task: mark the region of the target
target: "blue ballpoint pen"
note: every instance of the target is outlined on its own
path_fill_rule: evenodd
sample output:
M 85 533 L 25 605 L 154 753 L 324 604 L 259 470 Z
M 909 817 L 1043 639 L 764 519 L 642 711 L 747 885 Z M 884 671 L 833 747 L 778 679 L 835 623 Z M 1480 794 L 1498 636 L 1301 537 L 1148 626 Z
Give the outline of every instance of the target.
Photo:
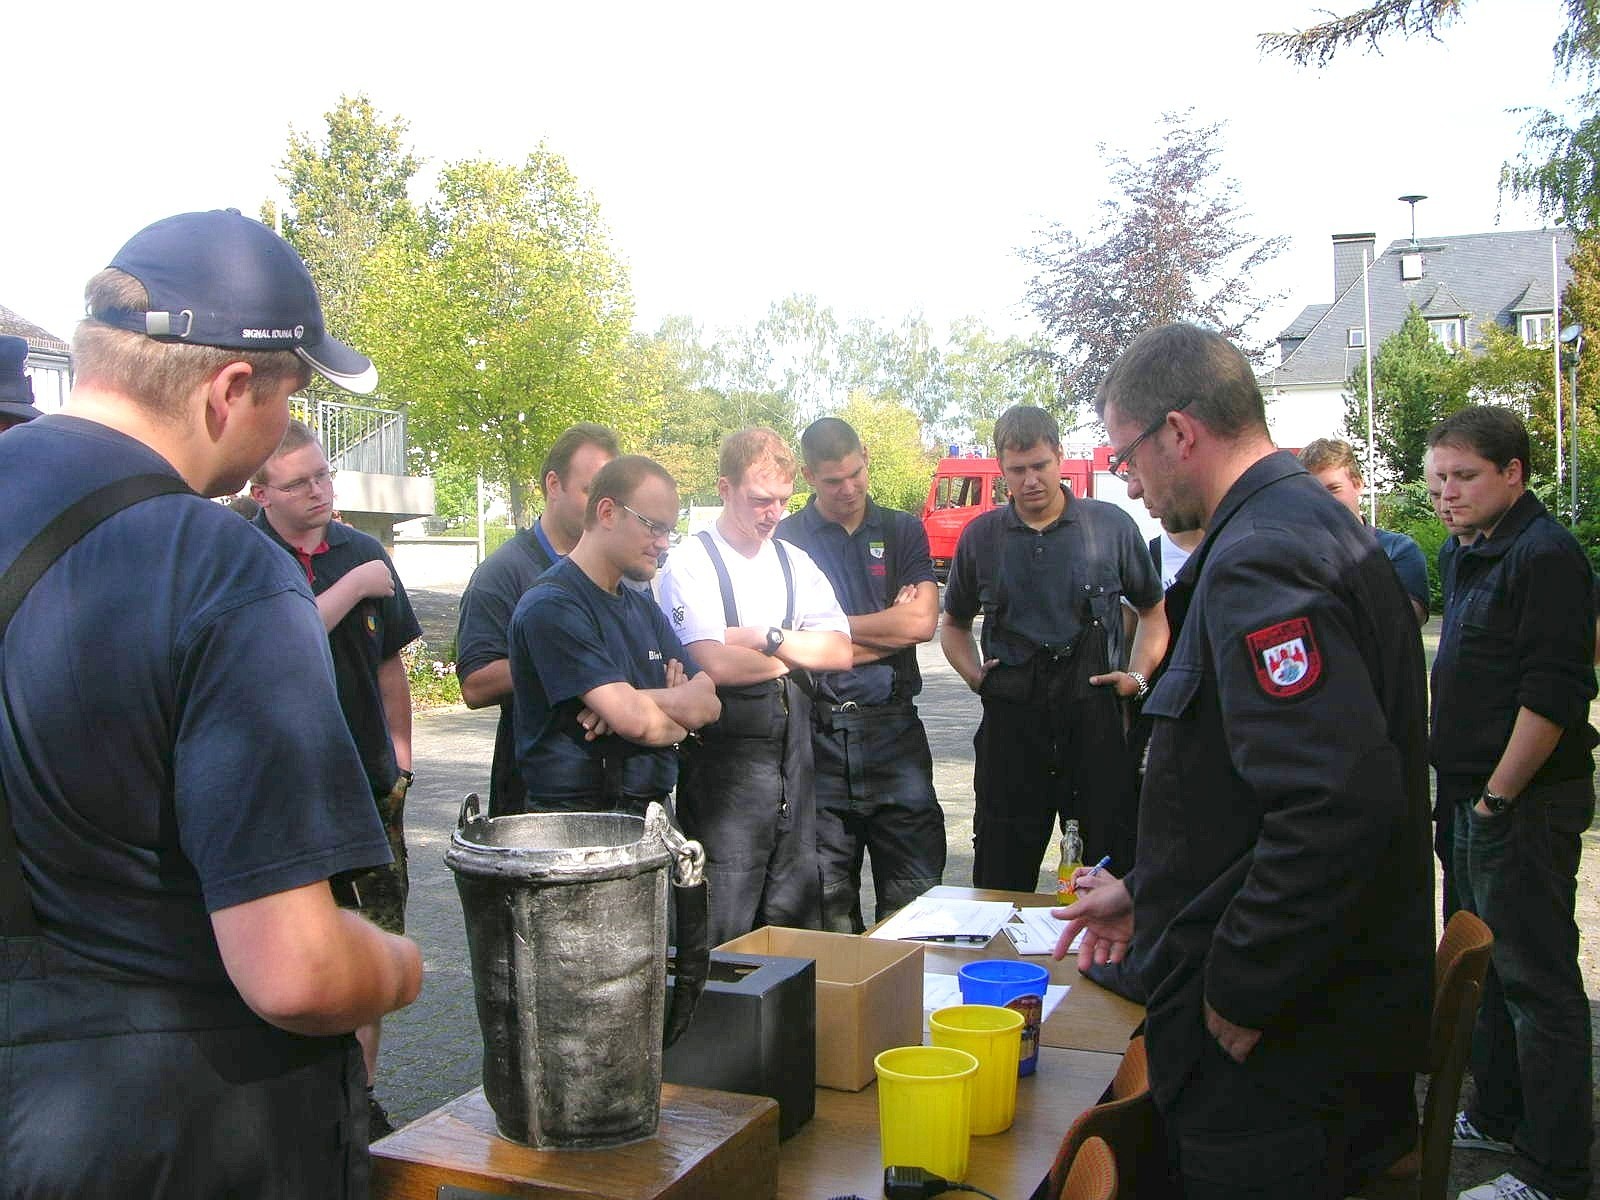
M 1110 865 L 1111 857 L 1107 854 L 1087 873 L 1091 876 L 1097 876 L 1103 868 Z

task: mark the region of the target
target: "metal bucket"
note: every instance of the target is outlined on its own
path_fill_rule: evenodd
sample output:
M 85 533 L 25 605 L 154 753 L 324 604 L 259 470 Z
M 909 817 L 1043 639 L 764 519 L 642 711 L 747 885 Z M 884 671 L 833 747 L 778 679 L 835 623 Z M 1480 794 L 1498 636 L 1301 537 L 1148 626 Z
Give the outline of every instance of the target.
M 703 850 L 673 827 L 661 806 L 652 802 L 643 818 L 623 813 L 537 813 L 485 818 L 475 794 L 466 798 L 446 857 L 461 895 L 484 1049 L 484 1090 L 503 1137 L 543 1149 L 605 1147 L 652 1136 L 659 1120 L 662 1050 L 685 1026 L 704 979 L 709 952 L 705 942 Z M 668 867 L 672 867 L 679 914 L 679 967 L 670 1014 L 666 994 Z

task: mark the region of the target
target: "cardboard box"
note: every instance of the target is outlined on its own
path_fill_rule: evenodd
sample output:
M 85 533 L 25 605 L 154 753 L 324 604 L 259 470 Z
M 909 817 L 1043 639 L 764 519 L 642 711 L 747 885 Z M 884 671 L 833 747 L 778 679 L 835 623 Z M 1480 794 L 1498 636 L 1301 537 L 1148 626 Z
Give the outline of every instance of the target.
M 874 1081 L 874 1057 L 884 1049 L 923 1043 L 923 948 L 922 944 L 879 940 L 858 936 L 765 926 L 717 947 L 724 952 L 810 958 L 816 962 L 816 1081 L 819 1086 L 857 1092 Z
M 779 1139 L 787 1139 L 812 1117 L 815 1107 L 816 1002 L 815 967 L 810 959 L 712 951 L 709 977 L 687 1029 L 663 1055 L 663 1079 L 672 1083 L 769 1097 L 779 1102 Z

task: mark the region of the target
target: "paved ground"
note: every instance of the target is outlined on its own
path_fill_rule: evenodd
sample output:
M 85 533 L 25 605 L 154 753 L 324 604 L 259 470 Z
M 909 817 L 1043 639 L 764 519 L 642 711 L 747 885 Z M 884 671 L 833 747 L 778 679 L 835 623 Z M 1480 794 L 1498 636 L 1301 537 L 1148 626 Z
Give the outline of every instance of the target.
M 407 921 L 425 956 L 425 985 L 417 1003 L 386 1021 L 378 1092 L 397 1124 L 411 1120 L 481 1083 L 481 1042 L 475 1015 L 459 900 L 443 859 L 463 796 L 472 790 L 486 794 L 497 713 L 450 709 L 419 716 L 414 728 L 416 781 L 408 805 L 407 838 L 410 851 L 412 890 Z M 934 755 L 936 787 L 946 813 L 949 848 L 946 882 L 960 884 L 971 882 L 972 736 L 978 719 L 979 703 L 931 645 L 918 655 L 926 683 L 921 705 Z M 1586 853 L 1579 880 L 1579 920 L 1583 933 L 1581 959 L 1591 1007 L 1600 990 L 1600 827 L 1586 834 Z M 430 646 L 444 648 L 453 638 L 457 589 L 411 593 Z M 1449 1194 L 1497 1175 L 1509 1162 L 1498 1155 L 1457 1151 Z M 1600 1200 L 1600 1186 L 1589 1194 Z

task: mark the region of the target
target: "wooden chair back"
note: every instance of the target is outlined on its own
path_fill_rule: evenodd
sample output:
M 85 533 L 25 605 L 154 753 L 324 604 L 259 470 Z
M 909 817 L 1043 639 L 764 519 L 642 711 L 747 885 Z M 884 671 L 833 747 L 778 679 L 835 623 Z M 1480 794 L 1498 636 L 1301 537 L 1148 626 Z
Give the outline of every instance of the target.
M 1064 1200 L 1072 1165 L 1087 1141 L 1098 1138 L 1108 1146 L 1118 1173 L 1116 1185 L 1128 1196 L 1137 1195 L 1138 1163 L 1152 1150 L 1157 1134 L 1155 1107 L 1149 1091 L 1148 1068 L 1144 1038 L 1132 1039 L 1109 1089 L 1111 1099 L 1084 1111 L 1066 1131 L 1042 1193 L 1046 1200 Z
M 1060 1200 L 1115 1200 L 1118 1194 L 1118 1172 L 1117 1161 L 1106 1141 L 1099 1137 L 1089 1137 L 1079 1147 L 1068 1172 Z

